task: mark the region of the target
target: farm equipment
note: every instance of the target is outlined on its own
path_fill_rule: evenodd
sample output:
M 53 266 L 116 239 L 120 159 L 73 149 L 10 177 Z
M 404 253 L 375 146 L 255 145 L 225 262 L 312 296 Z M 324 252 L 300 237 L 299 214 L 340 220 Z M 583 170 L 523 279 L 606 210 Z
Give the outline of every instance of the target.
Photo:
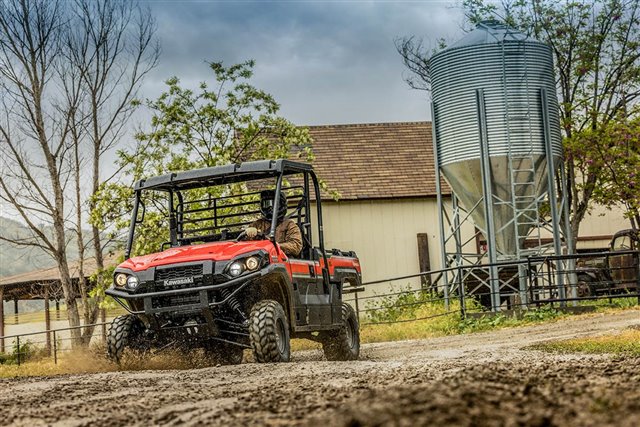
M 578 281 L 578 296 L 582 297 L 597 296 L 595 295 L 627 292 L 640 292 L 640 265 L 639 261 L 640 241 L 640 230 L 628 229 L 619 231 L 613 236 L 609 246 L 609 251 L 602 256 L 580 260 L 576 269 Z
M 355 360 L 359 354 L 359 326 L 355 311 L 342 300 L 344 295 L 361 285 L 361 268 L 356 254 L 335 249 L 325 251 L 319 182 L 310 165 L 286 160 L 266 160 L 172 173 L 138 181 L 134 187 L 135 197 L 125 261 L 115 269 L 113 286 L 105 292 L 130 313 L 113 319 L 108 336 L 108 356 L 119 362 L 125 349 L 140 350 L 170 346 L 181 348 L 200 347 L 223 363 L 241 363 L 244 348 L 251 348 L 257 362 L 286 362 L 290 360 L 290 338 L 307 338 L 322 344 L 326 358 L 330 360 Z M 245 228 L 261 213 L 259 194 L 266 188 L 272 189 L 272 211 L 278 213 L 280 200 L 287 200 L 287 217 L 295 222 L 302 235 L 302 251 L 297 257 L 286 255 L 274 238 L 278 218 L 274 214 L 269 232 L 249 241 Z M 166 227 L 161 227 L 160 252 L 130 257 L 133 252 L 149 242 L 140 240 L 148 224 L 165 220 Z

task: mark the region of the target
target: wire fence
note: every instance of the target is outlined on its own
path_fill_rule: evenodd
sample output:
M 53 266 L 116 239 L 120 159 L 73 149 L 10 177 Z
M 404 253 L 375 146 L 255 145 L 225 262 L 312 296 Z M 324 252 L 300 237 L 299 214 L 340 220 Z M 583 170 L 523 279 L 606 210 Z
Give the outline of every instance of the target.
M 528 310 L 544 308 L 567 309 L 587 307 L 606 304 L 631 305 L 640 305 L 640 282 L 639 251 L 616 251 L 527 258 L 523 260 L 506 261 L 493 264 L 460 265 L 453 267 L 367 282 L 361 284 L 368 294 L 355 293 L 344 300 L 354 306 L 363 326 L 421 321 L 449 315 L 459 315 L 462 320 L 471 315 Z M 412 287 L 410 283 L 417 278 L 429 286 Z M 436 313 L 420 316 L 426 306 Z
M 466 265 L 367 282 L 355 288 L 346 288 L 344 300 L 355 308 L 361 326 L 389 325 L 423 321 L 451 316 L 463 321 L 470 316 L 510 311 L 514 312 L 523 311 L 533 312 L 540 309 L 566 309 L 588 307 L 599 304 L 640 305 L 640 251 L 626 252 L 578 254 L 569 256 L 532 257 L 522 260 L 492 264 Z M 72 348 L 72 330 L 82 329 L 87 337 L 85 343 L 105 342 L 107 322 L 90 325 L 13 335 L 0 337 L 0 347 L 13 350 L 0 354 L 0 363 L 21 363 L 33 356 L 51 357 L 58 363 L 59 354 Z M 420 277 L 421 287 L 412 285 Z
M 12 350 L 0 353 L 0 364 L 16 364 L 19 366 L 27 360 L 32 359 L 52 358 L 57 365 L 60 354 L 72 350 L 74 344 L 82 341 L 86 346 L 98 342 L 105 342 L 106 336 L 107 326 L 110 322 L 93 323 L 94 324 L 63 328 L 11 335 L 0 337 L 0 346 L 4 349 L 10 349 Z M 81 338 L 74 337 L 72 331 L 80 331 Z

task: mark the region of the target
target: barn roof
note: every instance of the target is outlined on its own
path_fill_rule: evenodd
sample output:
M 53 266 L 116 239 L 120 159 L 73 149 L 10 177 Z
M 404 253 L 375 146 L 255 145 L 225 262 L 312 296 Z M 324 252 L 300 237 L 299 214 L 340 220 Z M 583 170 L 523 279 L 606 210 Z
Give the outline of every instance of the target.
M 432 197 L 436 194 L 434 161 L 431 122 L 399 122 L 393 123 L 357 124 L 307 126 L 314 141 L 312 149 L 314 155 L 313 166 L 318 176 L 325 181 L 330 189 L 338 191 L 341 200 L 381 199 L 398 198 Z M 444 193 L 450 193 L 449 187 L 442 181 Z

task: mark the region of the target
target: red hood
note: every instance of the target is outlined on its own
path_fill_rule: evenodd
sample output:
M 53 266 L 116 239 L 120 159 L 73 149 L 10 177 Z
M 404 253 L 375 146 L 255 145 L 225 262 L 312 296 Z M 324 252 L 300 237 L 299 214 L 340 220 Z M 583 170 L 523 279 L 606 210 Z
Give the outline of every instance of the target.
M 171 248 L 161 252 L 130 258 L 118 266 L 129 269 L 135 271 L 145 270 L 151 267 L 169 264 L 195 261 L 208 260 L 220 261 L 232 259 L 239 255 L 261 249 L 264 249 L 269 252 L 274 248 L 272 242 L 265 240 L 260 241 L 244 241 L 236 242 L 232 241 L 218 242 L 196 245 Z

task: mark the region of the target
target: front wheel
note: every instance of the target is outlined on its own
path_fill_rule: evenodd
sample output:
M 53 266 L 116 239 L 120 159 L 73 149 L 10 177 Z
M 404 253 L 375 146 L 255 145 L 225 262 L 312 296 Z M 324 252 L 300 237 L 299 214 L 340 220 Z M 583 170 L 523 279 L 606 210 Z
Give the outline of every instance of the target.
M 357 316 L 354 310 L 350 305 L 343 303 L 342 308 L 343 325 L 338 330 L 325 332 L 322 335 L 322 345 L 325 356 L 327 360 L 336 361 L 340 361 L 357 360 L 359 356 L 360 343 L 359 328 L 359 324 Z
M 286 362 L 290 361 L 290 335 L 288 323 L 284 310 L 281 304 L 274 300 L 264 300 L 257 303 L 252 307 L 249 327 L 250 341 L 256 361 L 263 363 Z
M 109 359 L 119 364 L 123 353 L 126 348 L 138 350 L 144 350 L 148 348 L 146 341 L 143 336 L 144 326 L 140 320 L 135 315 L 122 315 L 115 318 L 111 323 L 107 337 L 107 355 Z

